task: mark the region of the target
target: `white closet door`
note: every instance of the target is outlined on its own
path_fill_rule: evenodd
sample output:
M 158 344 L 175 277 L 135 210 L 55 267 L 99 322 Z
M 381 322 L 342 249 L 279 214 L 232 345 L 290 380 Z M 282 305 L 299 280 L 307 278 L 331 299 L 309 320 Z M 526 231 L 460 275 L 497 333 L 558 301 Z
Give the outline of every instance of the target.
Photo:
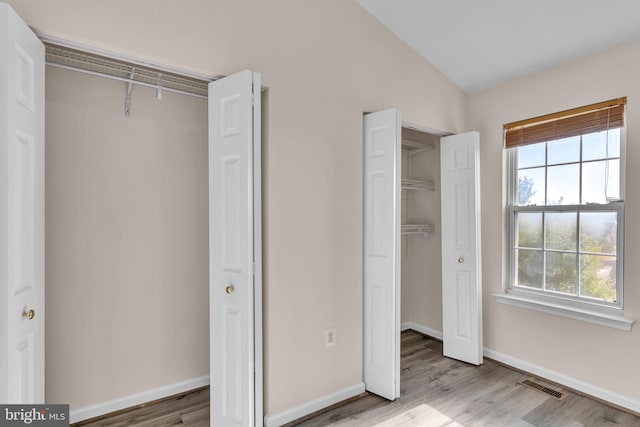
M 210 325 L 211 426 L 262 426 L 261 290 L 260 269 L 261 247 L 260 174 L 260 75 L 247 70 L 211 83 L 209 87 L 209 170 L 210 204 Z
M 480 245 L 479 152 L 479 135 L 476 131 L 468 133 L 441 138 L 442 251 L 443 321 L 443 343 L 445 356 L 478 365 L 483 362 L 482 321 L 482 303 Z
M 391 401 L 400 396 L 400 200 L 401 123 L 399 110 L 392 109 L 370 114 L 364 115 L 364 245 L 363 249 L 364 257 L 363 280 L 364 310 L 364 380 L 366 389 Z
M 0 403 L 44 403 L 44 172 L 44 46 L 7 3 L 0 3 L 0 295 Z

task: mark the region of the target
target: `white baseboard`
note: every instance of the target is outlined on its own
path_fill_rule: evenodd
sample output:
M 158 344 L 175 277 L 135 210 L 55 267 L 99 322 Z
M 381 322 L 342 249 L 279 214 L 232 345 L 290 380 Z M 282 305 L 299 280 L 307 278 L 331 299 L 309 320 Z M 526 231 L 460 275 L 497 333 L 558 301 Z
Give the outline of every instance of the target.
M 612 404 L 640 414 L 640 401 L 593 385 L 545 368 L 528 362 L 493 350 L 485 347 L 483 350 L 485 356 L 507 365 L 547 380 L 551 381 Z M 442 339 L 442 333 L 412 322 L 406 322 L 401 324 L 401 330 L 411 329 L 438 339 Z
M 528 362 L 501 353 L 484 347 L 484 355 L 488 357 L 504 364 L 559 384 L 618 406 L 632 411 L 636 413 L 640 413 L 640 401 L 593 385 L 562 374 Z
M 640 414 L 640 401 L 593 385 L 511 356 L 484 347 L 485 356 L 507 365 L 578 391 L 634 412 Z M 201 377 L 143 392 L 134 394 L 102 403 L 70 411 L 70 423 L 74 423 L 138 405 L 201 387 L 211 384 L 210 379 L 207 375 Z M 365 391 L 365 384 L 361 382 L 331 394 L 315 399 L 275 415 L 268 415 L 264 417 L 264 427 L 277 427 L 357 395 Z M 442 332 L 434 330 L 412 322 L 406 322 L 401 324 L 401 331 L 412 329 L 423 334 L 442 340 Z
M 204 386 L 209 385 L 210 381 L 209 375 L 204 376 L 181 382 L 142 392 L 78 409 L 72 409 L 70 412 L 70 423 L 73 423 L 107 414 L 116 411 L 132 407 L 149 402 Z
M 404 331 L 410 329 L 414 330 L 421 333 L 432 337 L 437 339 L 442 340 L 443 336 L 442 332 L 417 324 L 413 322 L 406 322 L 401 324 L 401 330 Z
M 264 423 L 264 427 L 277 427 L 305 416 L 322 409 L 365 392 L 365 386 L 363 381 L 352 386 L 339 390 L 334 393 L 316 399 L 305 403 L 285 411 L 278 414 L 265 416 Z

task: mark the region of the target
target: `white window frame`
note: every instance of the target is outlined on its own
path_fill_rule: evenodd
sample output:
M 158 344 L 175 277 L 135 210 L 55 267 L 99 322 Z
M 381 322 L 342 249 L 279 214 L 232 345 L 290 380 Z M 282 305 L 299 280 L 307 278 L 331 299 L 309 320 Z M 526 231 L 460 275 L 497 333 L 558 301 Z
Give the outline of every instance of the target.
M 521 206 L 517 204 L 517 187 L 518 175 L 517 162 L 518 148 L 508 149 L 507 156 L 507 197 L 508 207 L 507 211 L 508 257 L 508 287 L 506 293 L 495 294 L 496 300 L 499 302 L 603 325 L 630 331 L 634 322 L 624 318 L 624 202 L 625 186 L 626 128 L 622 127 L 620 133 L 620 201 L 604 204 L 562 205 Z M 515 285 L 516 277 L 515 245 L 516 241 L 516 213 L 522 212 L 599 212 L 610 211 L 617 213 L 616 288 L 616 302 L 608 302 L 532 288 L 523 287 Z M 549 166 L 545 163 L 545 169 Z

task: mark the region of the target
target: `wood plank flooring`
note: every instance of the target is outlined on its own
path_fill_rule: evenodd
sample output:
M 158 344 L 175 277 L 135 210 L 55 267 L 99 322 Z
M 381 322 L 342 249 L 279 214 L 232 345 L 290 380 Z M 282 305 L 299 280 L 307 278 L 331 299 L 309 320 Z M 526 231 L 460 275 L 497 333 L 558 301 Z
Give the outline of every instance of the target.
M 167 398 L 136 408 L 122 411 L 102 417 L 73 424 L 73 426 L 89 426 L 93 427 L 104 426 L 120 427 L 129 426 L 149 427 L 172 426 L 209 427 L 209 388 L 205 387 L 189 393 Z
M 287 426 L 366 426 L 370 427 L 413 426 L 430 427 L 441 426 L 454 427 L 487 426 L 523 427 L 573 427 L 640 426 L 640 418 L 540 380 L 545 385 L 568 394 L 567 399 L 560 401 L 518 384 L 520 380 L 532 377 L 486 359 L 483 365 L 477 367 L 442 356 L 442 343 L 412 331 L 402 332 L 401 352 L 401 397 L 392 403 L 371 393 L 343 405 L 288 424 Z
M 565 400 L 559 401 L 518 384 L 520 380 L 532 377 L 488 360 L 481 366 L 477 367 L 443 357 L 441 343 L 413 331 L 402 332 L 401 356 L 401 397 L 392 402 L 368 393 L 341 404 L 288 424 L 287 426 L 321 426 L 394 427 L 398 426 L 445 427 L 499 426 L 512 427 L 640 427 L 640 417 L 624 412 L 555 385 L 539 381 L 544 384 L 569 395 Z M 179 397 L 164 400 L 102 418 L 74 424 L 80 426 L 186 426 L 197 427 L 209 425 L 209 389 L 205 388 Z

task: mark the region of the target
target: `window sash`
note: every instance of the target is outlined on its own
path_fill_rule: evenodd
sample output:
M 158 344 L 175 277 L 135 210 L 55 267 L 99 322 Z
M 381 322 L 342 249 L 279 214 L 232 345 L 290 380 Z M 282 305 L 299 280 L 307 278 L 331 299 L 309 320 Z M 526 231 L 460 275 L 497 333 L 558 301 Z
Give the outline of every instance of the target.
M 540 294 L 557 296 L 564 299 L 569 299 L 588 303 L 613 307 L 622 307 L 623 291 L 623 243 L 624 207 L 623 203 L 611 203 L 613 204 L 590 205 L 534 206 L 511 206 L 509 212 L 509 239 L 510 243 L 509 264 L 510 288 Z M 616 302 L 603 301 L 580 294 L 580 278 L 579 255 L 592 254 L 587 251 L 581 251 L 578 244 L 575 249 L 567 250 L 546 249 L 543 241 L 542 248 L 530 250 L 539 250 L 542 254 L 551 253 L 564 253 L 575 254 L 577 258 L 576 295 L 545 289 L 538 289 L 517 284 L 517 246 L 517 214 L 528 212 L 532 213 L 567 212 L 573 213 L 606 212 L 615 212 L 617 218 L 616 261 Z M 576 231 L 578 242 L 580 232 L 578 227 Z M 541 230 L 544 237 L 544 223 Z M 545 280 L 543 271 L 543 284 Z
M 517 161 L 517 147 L 508 150 L 508 199 L 509 203 L 508 222 L 509 257 L 508 274 L 508 281 L 509 291 L 516 294 L 521 293 L 532 295 L 551 302 L 558 301 L 580 308 L 591 308 L 597 306 L 605 310 L 618 310 L 623 308 L 623 287 L 624 209 L 624 201 L 620 201 L 606 204 L 554 205 L 541 205 L 521 206 L 517 205 L 517 178 L 518 174 Z M 543 289 L 538 289 L 520 286 L 516 284 L 517 273 L 516 268 L 516 249 L 517 229 L 516 214 L 525 212 L 578 212 L 617 212 L 616 271 L 616 302 L 603 301 L 579 295 L 571 295 Z M 621 164 L 620 195 L 622 200 L 624 196 L 624 169 Z M 624 137 L 621 131 L 621 158 L 624 158 Z M 544 247 L 540 250 L 544 255 L 547 251 Z M 574 253 L 580 255 L 579 246 Z M 579 280 L 580 271 L 578 268 L 577 275 Z M 549 166 L 545 164 L 545 168 Z

